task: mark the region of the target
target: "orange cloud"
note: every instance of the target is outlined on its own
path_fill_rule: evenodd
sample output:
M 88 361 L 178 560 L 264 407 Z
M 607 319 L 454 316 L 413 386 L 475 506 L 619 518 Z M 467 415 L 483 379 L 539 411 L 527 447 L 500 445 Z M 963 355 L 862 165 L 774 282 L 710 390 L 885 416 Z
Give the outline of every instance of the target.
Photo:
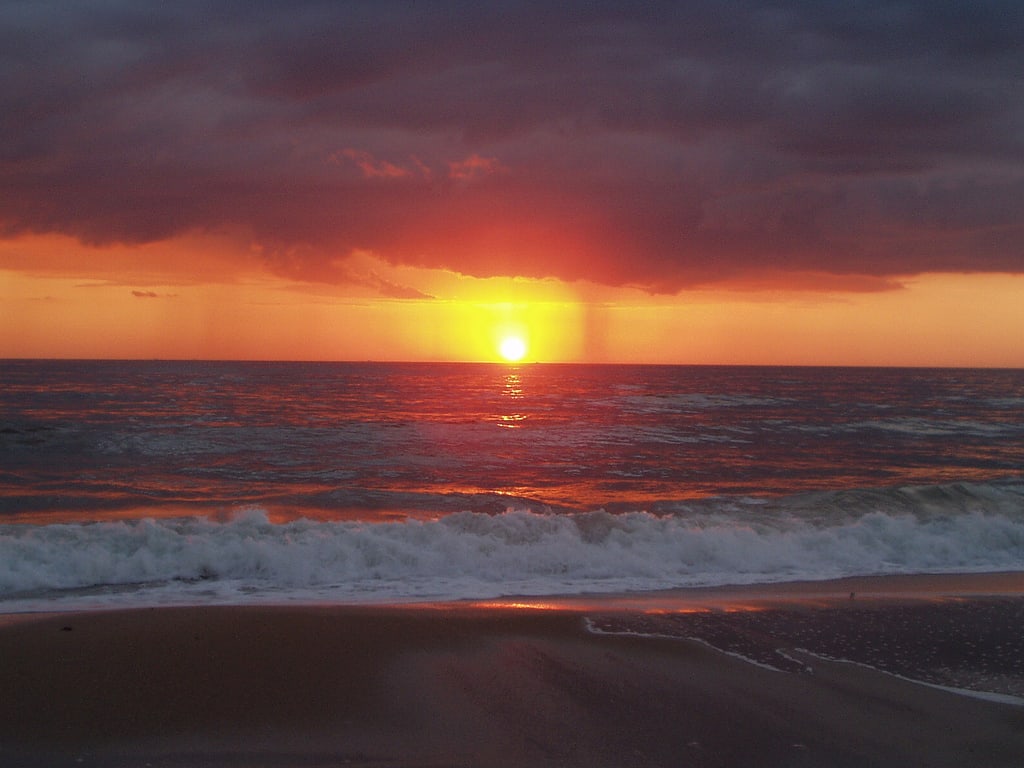
M 354 163 L 360 170 L 365 179 L 398 179 L 408 177 L 412 175 L 411 171 L 388 161 L 376 159 L 371 153 L 351 148 L 347 148 L 338 153 L 331 154 L 331 159 L 336 162 L 340 162 L 339 156 L 346 158 Z
M 494 174 L 508 171 L 495 157 L 484 157 L 474 153 L 465 159 L 449 163 L 449 178 L 459 181 L 469 181 Z

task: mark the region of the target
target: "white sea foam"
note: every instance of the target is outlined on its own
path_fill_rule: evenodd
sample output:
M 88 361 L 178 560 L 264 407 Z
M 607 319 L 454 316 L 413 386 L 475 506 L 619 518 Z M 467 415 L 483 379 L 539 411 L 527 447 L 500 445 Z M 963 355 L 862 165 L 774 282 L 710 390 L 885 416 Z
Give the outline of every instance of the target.
M 931 508 L 910 512 L 900 509 L 816 517 L 781 514 L 777 507 L 762 517 L 738 504 L 702 505 L 699 513 L 664 515 L 641 512 L 614 514 L 601 511 L 573 514 L 511 510 L 502 514 L 458 513 L 437 519 L 376 522 L 271 522 L 263 511 L 254 508 L 223 522 L 199 517 L 77 524 L 0 526 L 0 611 L 52 600 L 95 603 L 200 602 L 273 602 L 285 600 L 392 601 L 646 590 L 685 586 L 752 583 L 886 573 L 968 572 L 1024 569 L 1024 514 L 1017 503 L 1002 497 L 974 509 L 954 494 L 941 513 Z

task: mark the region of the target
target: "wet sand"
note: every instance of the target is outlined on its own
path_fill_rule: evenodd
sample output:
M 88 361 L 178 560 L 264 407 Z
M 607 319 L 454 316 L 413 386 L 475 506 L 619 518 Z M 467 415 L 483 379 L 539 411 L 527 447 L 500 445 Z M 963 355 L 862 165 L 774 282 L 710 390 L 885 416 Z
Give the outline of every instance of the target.
M 988 664 L 1012 690 L 1023 680 L 1014 643 L 1024 632 L 1024 598 L 993 589 L 993 594 L 837 598 L 767 596 L 758 610 L 737 610 L 731 601 L 647 612 L 609 603 L 541 610 L 506 606 L 172 608 L 17 617 L 0 624 L 0 766 L 908 766 L 1020 766 L 1024 748 L 1024 706 L 981 700 L 909 681 L 859 664 L 832 661 L 793 648 L 825 653 L 842 639 L 846 659 L 867 648 L 879 667 L 916 657 L 915 675 L 949 666 Z M 618 633 L 649 631 L 666 637 L 593 633 L 588 627 Z M 962 633 L 938 629 L 964 625 Z

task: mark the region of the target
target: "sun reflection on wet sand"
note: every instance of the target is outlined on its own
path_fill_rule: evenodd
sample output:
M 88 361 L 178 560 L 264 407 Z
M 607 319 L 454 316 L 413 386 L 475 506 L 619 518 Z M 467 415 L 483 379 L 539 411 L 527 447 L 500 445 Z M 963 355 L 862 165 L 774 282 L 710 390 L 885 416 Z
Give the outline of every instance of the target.
M 911 602 L 953 602 L 968 598 L 1024 595 L 1024 573 L 1002 573 L 868 576 L 822 581 L 697 588 L 631 593 L 502 598 L 469 603 L 476 608 L 543 610 L 661 615 L 712 611 L 724 613 L 757 612 L 778 608 L 834 608 L 848 606 L 863 608 Z

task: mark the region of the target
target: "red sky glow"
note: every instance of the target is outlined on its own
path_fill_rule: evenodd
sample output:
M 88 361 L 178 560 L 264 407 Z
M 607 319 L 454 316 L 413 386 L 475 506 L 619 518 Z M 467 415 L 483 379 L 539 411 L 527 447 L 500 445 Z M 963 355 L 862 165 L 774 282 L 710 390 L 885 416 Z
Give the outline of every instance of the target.
M 1011 330 L 1024 328 L 1024 12 L 1018 3 L 872 2 L 437 2 L 44 2 L 0 7 L 0 357 L 194 357 L 279 359 L 497 360 L 500 340 L 510 327 L 528 338 L 530 361 L 1024 366 L 1024 348 Z

